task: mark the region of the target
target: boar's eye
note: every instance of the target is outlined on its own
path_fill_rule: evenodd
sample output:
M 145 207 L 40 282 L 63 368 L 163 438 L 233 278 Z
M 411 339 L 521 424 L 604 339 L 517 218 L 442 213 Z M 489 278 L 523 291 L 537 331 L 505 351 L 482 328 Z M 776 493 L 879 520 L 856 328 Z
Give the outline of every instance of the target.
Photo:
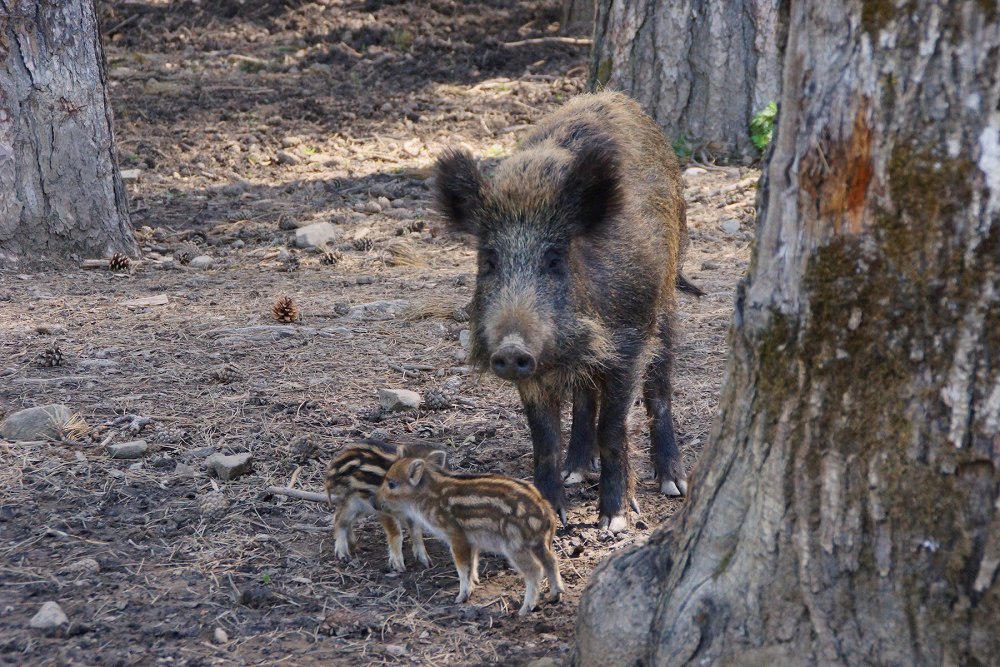
M 496 251 L 489 249 L 484 249 L 480 251 L 479 262 L 479 274 L 482 276 L 489 276 L 495 272 L 498 258 Z
M 543 256 L 543 270 L 546 274 L 554 276 L 560 276 L 565 273 L 566 265 L 563 253 L 555 249 L 548 249 Z
M 394 490 L 398 487 L 398 483 L 394 480 L 390 480 L 387 482 L 387 486 L 389 490 Z

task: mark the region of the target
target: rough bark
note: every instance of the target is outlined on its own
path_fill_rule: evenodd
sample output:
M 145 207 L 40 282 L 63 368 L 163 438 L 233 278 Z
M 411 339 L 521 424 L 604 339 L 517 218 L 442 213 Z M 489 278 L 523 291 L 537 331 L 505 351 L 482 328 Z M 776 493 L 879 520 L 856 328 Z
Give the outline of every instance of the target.
M 138 249 L 133 238 L 125 192 L 115 159 L 111 109 L 107 97 L 103 54 L 92 0 L 0 0 L 0 259 L 72 257 L 76 255 L 105 256 L 117 251 L 136 254 Z
M 679 149 L 744 160 L 759 157 L 749 137 L 749 124 L 753 115 L 778 98 L 780 87 L 780 47 L 783 41 L 782 17 L 787 10 L 780 0 L 733 0 L 725 3 L 706 0 L 601 0 L 597 4 L 590 87 L 604 86 L 631 94 L 654 117 Z
M 994 665 L 1000 652 L 1000 583 L 1000 230 L 1000 13 L 994 3 L 914 0 L 905 4 L 825 1 L 792 5 L 776 145 L 764 175 L 754 260 L 737 296 L 722 407 L 692 485 L 688 507 L 645 545 L 612 558 L 596 571 L 579 607 L 578 664 L 851 665 Z

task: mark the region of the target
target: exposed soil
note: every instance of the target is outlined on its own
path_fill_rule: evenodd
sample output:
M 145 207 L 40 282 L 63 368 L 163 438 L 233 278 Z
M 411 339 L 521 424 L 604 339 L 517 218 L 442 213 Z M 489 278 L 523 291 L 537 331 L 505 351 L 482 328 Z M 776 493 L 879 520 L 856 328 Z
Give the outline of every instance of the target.
M 544 38 L 558 37 L 558 2 L 388 2 L 224 0 L 197 2 L 101 2 L 101 12 L 121 167 L 140 171 L 128 184 L 135 226 L 145 252 L 132 272 L 81 269 L 0 275 L 0 417 L 24 407 L 64 402 L 88 424 L 55 442 L 0 444 L 0 664 L 327 664 L 525 664 L 545 656 L 567 664 L 574 632 L 575 608 L 590 572 L 606 555 L 644 538 L 685 502 L 659 496 L 649 478 L 645 419 L 636 406 L 630 428 L 642 516 L 628 536 L 601 535 L 596 528 L 596 485 L 569 489 L 570 525 L 555 538 L 569 592 L 564 601 L 518 619 L 522 580 L 497 557 L 484 557 L 481 585 L 470 604 L 456 605 L 457 578 L 444 545 L 430 544 L 433 568 L 421 569 L 407 551 L 407 573 L 389 573 L 382 531 L 375 520 L 361 521 L 354 561 L 336 561 L 326 506 L 265 493 L 270 484 L 320 491 L 325 462 L 360 436 L 426 438 L 449 445 L 453 468 L 531 478 L 531 445 L 516 395 L 507 384 L 468 373 L 459 339 L 475 277 L 472 246 L 444 232 L 429 209 L 428 167 L 445 145 L 465 146 L 490 164 L 511 151 L 526 126 L 585 87 L 586 47 Z M 707 437 L 718 401 L 734 288 L 750 257 L 755 170 L 715 168 L 686 176 L 691 243 L 685 272 L 709 294 L 680 299 L 674 380 L 674 414 L 686 464 L 691 467 Z M 388 416 L 376 411 L 379 386 L 436 392 L 450 407 Z M 321 253 L 289 249 L 297 225 L 330 221 L 339 233 L 328 265 Z M 210 477 L 203 460 L 214 451 L 253 453 L 253 472 L 230 482 Z M 29 620 L 47 599 L 58 601 L 71 622 L 53 633 L 28 628 Z M 104 445 L 145 438 L 151 449 L 141 461 L 110 459 Z M 271 303 L 286 294 L 299 306 L 300 321 L 282 325 L 272 319 Z M 62 366 L 41 367 L 35 356 L 56 345 L 65 357 Z M 186 255 L 211 255 L 212 267 L 199 270 L 174 259 Z M 164 305 L 127 305 L 129 300 L 165 295 Z M 130 430 L 122 414 L 150 419 Z

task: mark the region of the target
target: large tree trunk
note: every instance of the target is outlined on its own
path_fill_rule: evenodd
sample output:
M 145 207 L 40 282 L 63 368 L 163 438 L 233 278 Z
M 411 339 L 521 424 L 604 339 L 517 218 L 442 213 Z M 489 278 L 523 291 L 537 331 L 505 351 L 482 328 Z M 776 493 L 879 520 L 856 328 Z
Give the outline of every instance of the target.
M 783 38 L 782 16 L 787 9 L 780 6 L 784 0 L 734 0 L 720 3 L 711 0 L 599 0 L 597 7 L 590 87 L 603 86 L 628 93 L 640 102 L 664 129 L 679 150 L 737 159 L 757 158 L 758 154 L 749 137 L 749 124 L 754 114 L 778 99 L 780 84 L 780 48 Z
M 1000 502 L 1000 15 L 994 3 L 914 0 L 903 5 L 833 1 L 793 3 L 776 144 L 765 173 L 754 261 L 738 292 L 722 408 L 698 468 L 686 510 L 647 544 L 612 558 L 597 569 L 581 603 L 577 636 L 579 665 L 641 664 L 788 665 L 995 665 L 1000 654 Z
M 104 256 L 119 250 L 134 255 L 138 249 L 133 238 L 125 192 L 116 164 L 110 107 L 106 93 L 106 80 L 93 0 L 0 0 L 0 259 L 13 260 L 22 257 Z

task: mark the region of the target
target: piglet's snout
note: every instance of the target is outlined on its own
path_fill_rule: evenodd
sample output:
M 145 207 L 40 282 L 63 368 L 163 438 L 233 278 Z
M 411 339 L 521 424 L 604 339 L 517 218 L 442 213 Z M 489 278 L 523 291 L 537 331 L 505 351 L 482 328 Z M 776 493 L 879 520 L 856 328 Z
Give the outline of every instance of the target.
M 534 355 L 526 348 L 521 340 L 513 340 L 509 337 L 503 341 L 497 350 L 491 357 L 491 367 L 495 374 L 501 378 L 513 381 L 523 380 L 531 377 L 537 369 L 537 362 Z

